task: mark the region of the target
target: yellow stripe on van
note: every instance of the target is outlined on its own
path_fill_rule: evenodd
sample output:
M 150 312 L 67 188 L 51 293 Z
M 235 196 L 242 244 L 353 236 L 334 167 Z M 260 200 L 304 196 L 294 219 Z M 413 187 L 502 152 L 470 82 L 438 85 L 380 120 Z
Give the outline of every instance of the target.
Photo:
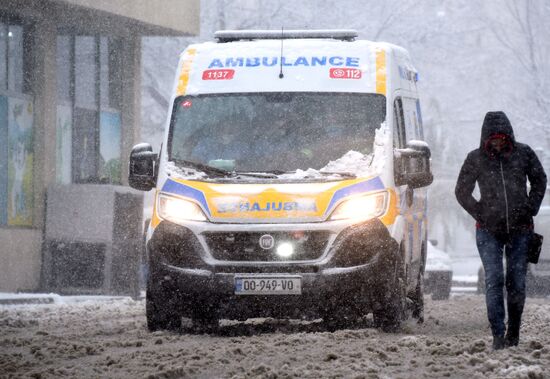
M 389 195 L 389 199 L 388 210 L 385 215 L 383 215 L 380 219 L 384 225 L 388 226 L 393 224 L 399 214 L 399 203 L 397 194 L 395 190 L 387 188 Z
M 196 49 L 188 49 L 187 52 L 187 57 L 183 61 L 181 72 L 178 82 L 177 90 L 176 95 L 179 96 L 185 95 L 187 87 L 189 80 L 189 76 L 193 60 L 196 55 Z
M 385 51 L 381 49 L 377 49 L 376 52 L 376 93 L 386 95 L 387 68 L 386 63 L 386 55 Z
M 154 229 L 160 224 L 161 220 L 159 217 L 157 213 L 157 202 L 159 191 L 157 190 L 154 197 L 153 209 L 152 216 L 150 223 L 151 227 Z

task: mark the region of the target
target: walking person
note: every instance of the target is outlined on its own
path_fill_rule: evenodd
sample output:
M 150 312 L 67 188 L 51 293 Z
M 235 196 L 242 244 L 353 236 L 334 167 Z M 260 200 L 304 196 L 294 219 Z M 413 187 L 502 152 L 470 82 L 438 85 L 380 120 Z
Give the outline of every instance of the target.
M 516 141 L 511 124 L 504 112 L 487 112 L 482 126 L 480 147 L 470 152 L 463 164 L 456 184 L 455 193 L 459 203 L 476 220 L 476 242 L 485 272 L 487 313 L 493 336 L 493 349 L 497 350 L 506 347 L 518 345 L 521 321 L 526 293 L 527 253 L 529 242 L 533 232 L 533 217 L 538 213 L 546 188 L 546 175 L 537 156 L 529 146 Z M 508 318 L 506 327 L 503 289 L 506 284 Z M 475 199 L 472 193 L 477 182 L 480 193 L 480 200 Z M 506 259 L 506 275 L 504 275 L 503 255 Z M 526 187 L 529 180 L 530 190 Z

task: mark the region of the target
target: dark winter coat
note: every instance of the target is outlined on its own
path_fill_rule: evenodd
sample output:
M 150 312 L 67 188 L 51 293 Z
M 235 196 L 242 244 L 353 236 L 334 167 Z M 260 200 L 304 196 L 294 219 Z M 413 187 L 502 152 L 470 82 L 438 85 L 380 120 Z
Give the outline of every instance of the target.
M 533 222 L 533 216 L 537 214 L 545 193 L 547 179 L 543 167 L 533 150 L 527 145 L 515 141 L 512 127 L 504 112 L 488 112 L 483 123 L 481 135 L 480 148 L 474 150 L 469 153 L 462 167 L 456 184 L 455 193 L 459 203 L 478 222 L 478 227 L 485 228 L 497 236 L 507 236 L 515 232 L 532 228 Z M 492 151 L 488 146 L 489 137 L 494 134 L 503 134 L 508 136 L 508 148 L 498 153 Z M 480 200 L 476 200 L 472 194 L 477 181 L 480 192 Z M 527 179 L 529 180 L 531 188 L 527 192 Z

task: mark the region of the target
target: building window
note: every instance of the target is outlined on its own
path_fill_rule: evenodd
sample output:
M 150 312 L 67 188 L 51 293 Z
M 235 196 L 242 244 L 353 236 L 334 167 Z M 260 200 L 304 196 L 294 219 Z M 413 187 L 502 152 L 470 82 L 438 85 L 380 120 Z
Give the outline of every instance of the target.
M 57 99 L 70 105 L 72 97 L 71 79 L 72 73 L 72 63 L 73 59 L 71 46 L 73 42 L 71 36 L 57 36 L 57 68 L 56 72 L 57 86 Z
M 7 78 L 8 56 L 8 44 L 7 35 L 8 31 L 7 28 L 7 24 L 0 22 L 0 90 L 7 90 Z
M 0 142 L 0 198 L 0 226 L 32 226 L 33 222 L 34 175 L 33 168 L 34 153 L 33 148 L 34 116 L 29 75 L 32 73 L 31 60 L 27 58 L 32 54 L 32 48 L 26 27 L 16 21 L 9 19 L 0 19 Z
M 17 22 L 0 18 L 0 91 L 7 91 L 20 94 L 31 94 L 32 90 L 30 85 L 31 61 L 29 57 L 32 51 L 27 27 Z
M 56 71 L 57 91 L 56 142 L 56 181 L 59 183 L 68 184 L 72 182 L 72 139 L 73 111 L 72 106 L 73 90 L 72 85 L 73 67 L 73 37 L 69 36 L 57 36 L 57 67 Z
M 58 104 L 57 131 L 57 181 L 63 183 L 88 183 L 121 184 L 121 147 L 121 118 L 120 114 L 122 85 L 121 72 L 121 43 L 116 39 L 101 36 L 59 35 L 57 39 Z
M 19 25 L 8 25 L 8 89 L 16 92 L 23 93 L 23 74 L 24 70 L 23 57 L 23 27 Z

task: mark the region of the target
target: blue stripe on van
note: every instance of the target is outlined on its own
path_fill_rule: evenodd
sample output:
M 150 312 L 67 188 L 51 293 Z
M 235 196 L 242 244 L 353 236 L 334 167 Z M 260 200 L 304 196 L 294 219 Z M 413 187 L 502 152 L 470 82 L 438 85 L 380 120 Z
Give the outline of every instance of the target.
M 325 212 L 325 214 L 332 210 L 333 206 L 340 200 L 351 195 L 386 189 L 385 188 L 382 181 L 378 176 L 369 180 L 351 185 L 347 187 L 341 189 L 335 192 Z
M 189 198 L 195 200 L 201 204 L 203 208 L 209 215 L 211 214 L 205 197 L 203 192 L 198 190 L 194 188 L 178 182 L 168 179 L 163 186 L 161 191 L 166 193 L 173 194 Z

